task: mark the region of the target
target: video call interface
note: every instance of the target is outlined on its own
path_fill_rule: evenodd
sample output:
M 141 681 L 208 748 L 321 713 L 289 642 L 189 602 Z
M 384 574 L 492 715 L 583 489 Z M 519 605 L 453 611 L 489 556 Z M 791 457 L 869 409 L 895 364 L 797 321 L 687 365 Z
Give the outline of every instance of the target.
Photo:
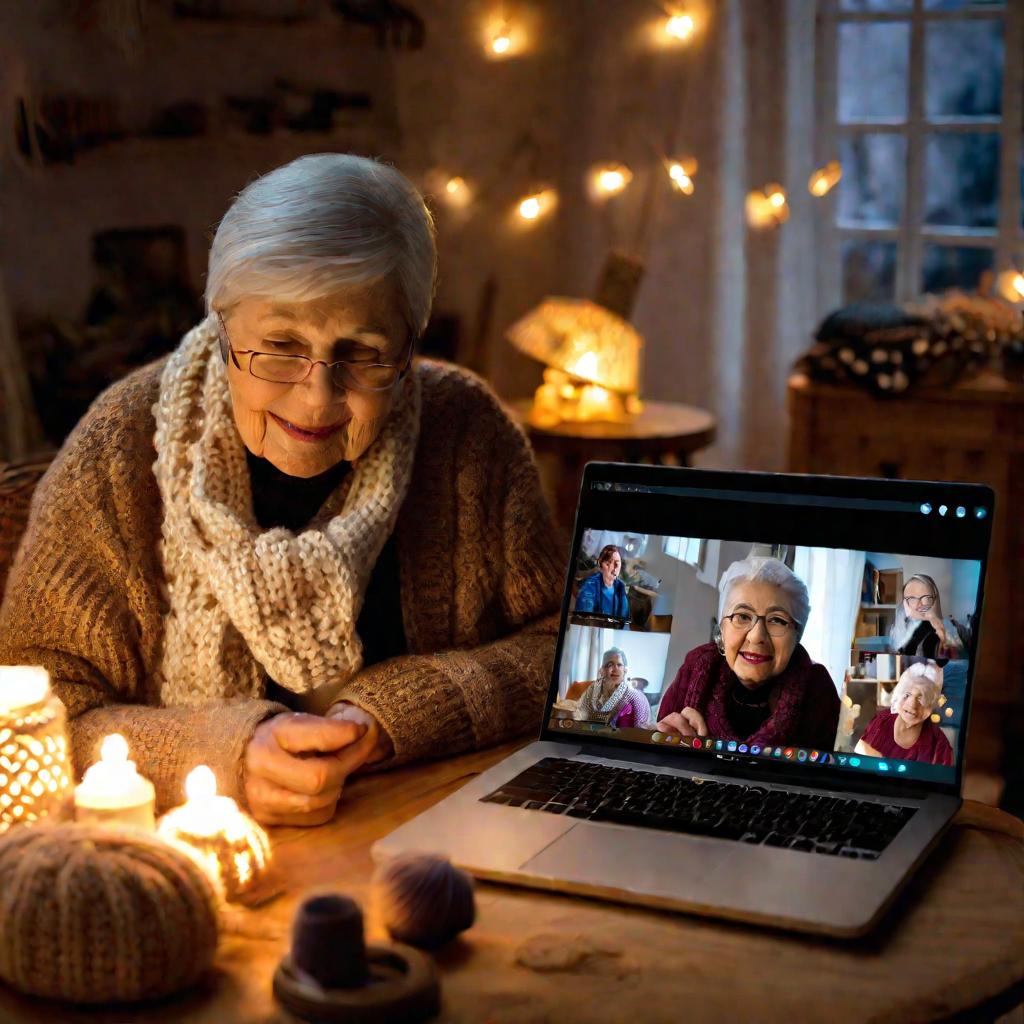
M 575 557 L 568 623 L 560 658 L 557 696 L 549 713 L 548 728 L 566 733 L 589 733 L 667 748 L 676 747 L 812 766 L 823 765 L 887 776 L 954 782 L 979 590 L 980 561 L 875 551 L 774 544 L 771 537 L 744 541 L 584 529 Z

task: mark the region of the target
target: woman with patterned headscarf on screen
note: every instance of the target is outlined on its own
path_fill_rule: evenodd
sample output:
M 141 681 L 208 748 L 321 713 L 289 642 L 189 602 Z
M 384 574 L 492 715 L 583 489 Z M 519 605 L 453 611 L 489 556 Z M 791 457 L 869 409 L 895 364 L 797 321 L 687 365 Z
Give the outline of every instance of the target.
M 614 647 L 604 652 L 598 679 L 588 687 L 580 697 L 573 718 L 579 721 L 603 722 L 618 728 L 636 727 L 645 729 L 651 722 L 651 708 L 643 692 L 632 685 L 627 672 L 628 662 L 625 654 L 620 648 Z

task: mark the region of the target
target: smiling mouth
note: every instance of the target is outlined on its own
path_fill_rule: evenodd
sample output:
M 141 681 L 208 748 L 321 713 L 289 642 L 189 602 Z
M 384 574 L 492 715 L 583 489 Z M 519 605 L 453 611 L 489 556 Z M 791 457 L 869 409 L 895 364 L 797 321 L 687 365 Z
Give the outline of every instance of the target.
M 755 665 L 760 665 L 771 661 L 772 660 L 771 656 L 757 654 L 750 652 L 741 651 L 739 654 L 748 664 Z
M 287 434 L 297 439 L 310 442 L 322 441 L 330 437 L 343 427 L 345 421 L 327 427 L 313 428 L 306 427 L 292 423 L 270 412 L 270 415 L 275 421 Z

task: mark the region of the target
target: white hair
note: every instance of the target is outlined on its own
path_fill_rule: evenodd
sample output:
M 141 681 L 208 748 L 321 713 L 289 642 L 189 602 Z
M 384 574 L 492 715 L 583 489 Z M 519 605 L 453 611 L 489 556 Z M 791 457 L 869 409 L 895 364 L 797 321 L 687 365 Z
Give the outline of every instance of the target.
M 907 614 L 903 596 L 908 585 L 915 580 L 925 584 L 931 591 L 934 597 L 934 602 L 931 609 L 937 619 L 942 620 L 941 599 L 937 585 L 934 579 L 929 575 L 921 573 L 915 573 L 905 581 L 895 613 L 893 623 L 889 635 L 893 646 L 897 651 L 906 645 L 913 634 L 921 624 L 921 620 L 912 619 Z
M 734 562 L 725 570 L 719 582 L 719 596 L 718 619 L 720 623 L 725 613 L 730 592 L 735 584 L 748 581 L 772 584 L 782 590 L 788 600 L 790 612 L 797 624 L 797 640 L 801 638 L 810 613 L 809 595 L 805 584 L 781 561 L 773 557 L 759 556 L 750 556 L 745 559 Z
M 611 647 L 603 653 L 601 661 L 601 667 L 602 671 L 610 656 L 617 655 L 621 658 L 624 667 L 628 667 L 628 659 L 626 654 L 620 647 Z
M 210 250 L 205 298 L 208 311 L 225 311 L 245 297 L 256 296 L 288 302 L 302 302 L 326 297 L 350 287 L 391 278 L 397 286 L 401 311 L 413 339 L 418 338 L 426 327 L 434 295 L 437 259 L 433 219 L 419 192 L 403 174 L 384 163 L 351 154 L 323 153 L 302 156 L 256 179 L 240 192 L 220 222 Z
M 918 686 L 930 708 L 934 708 L 941 694 L 943 679 L 941 667 L 934 662 L 914 662 L 902 673 L 891 694 L 890 707 L 893 714 L 898 713 L 898 707 L 906 693 L 912 685 Z

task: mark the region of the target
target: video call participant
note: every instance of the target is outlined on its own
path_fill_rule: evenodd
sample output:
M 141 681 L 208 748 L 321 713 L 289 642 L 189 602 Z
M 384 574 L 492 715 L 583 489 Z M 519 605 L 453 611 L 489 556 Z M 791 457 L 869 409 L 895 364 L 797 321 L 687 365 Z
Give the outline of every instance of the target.
M 616 728 L 647 728 L 651 723 L 652 714 L 650 705 L 643 692 L 632 685 L 627 674 L 628 661 L 624 651 L 614 646 L 604 653 L 598 679 L 589 686 L 580 697 L 573 718 L 578 721 L 605 722 Z
M 938 703 L 942 687 L 941 669 L 936 664 L 914 663 L 903 672 L 893 691 L 890 708 L 880 710 L 871 721 L 858 741 L 855 750 L 859 754 L 951 766 L 953 762 L 952 747 L 938 724 L 929 720 Z
M 583 581 L 579 588 L 575 605 L 575 612 L 583 614 L 595 614 L 606 615 L 622 619 L 628 619 L 630 615 L 629 604 L 624 583 L 619 578 L 622 567 L 622 557 L 617 546 L 609 544 L 602 549 L 598 557 L 598 571 Z
M 826 667 L 813 662 L 799 642 L 810 611 L 807 586 L 780 560 L 757 556 L 731 564 L 720 579 L 719 627 L 715 629 L 715 641 L 690 650 L 659 706 L 658 730 L 688 736 L 710 736 L 766 746 L 779 744 L 833 750 L 841 703 Z
M 897 653 L 934 659 L 948 646 L 957 646 L 958 640 L 955 634 L 949 632 L 943 622 L 940 595 L 934 579 L 926 574 L 914 574 L 904 584 L 902 600 L 890 632 L 890 638 Z

